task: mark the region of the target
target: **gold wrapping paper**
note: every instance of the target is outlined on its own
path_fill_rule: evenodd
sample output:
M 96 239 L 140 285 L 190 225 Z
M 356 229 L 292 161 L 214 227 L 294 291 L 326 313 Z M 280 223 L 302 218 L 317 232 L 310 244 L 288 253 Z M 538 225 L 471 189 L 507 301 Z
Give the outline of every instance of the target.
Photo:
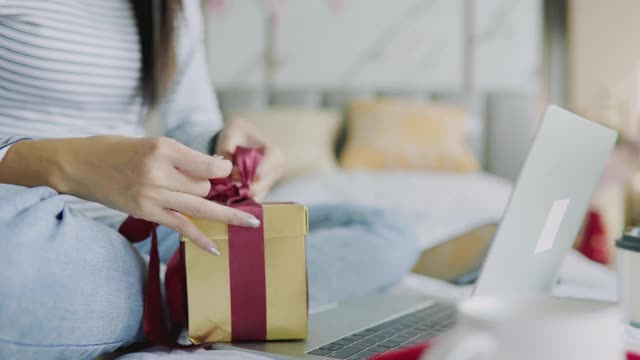
M 307 209 L 303 205 L 288 203 L 263 204 L 263 222 L 265 241 L 265 269 L 267 316 L 267 340 L 305 339 L 307 335 L 307 319 L 308 313 L 306 261 L 305 252 L 305 237 L 308 231 Z M 216 256 L 202 250 L 190 242 L 185 242 L 185 256 L 187 285 L 189 336 L 194 343 L 211 342 L 227 342 L 232 341 L 228 245 L 227 224 L 198 219 L 191 220 L 209 237 L 215 241 L 222 255 Z

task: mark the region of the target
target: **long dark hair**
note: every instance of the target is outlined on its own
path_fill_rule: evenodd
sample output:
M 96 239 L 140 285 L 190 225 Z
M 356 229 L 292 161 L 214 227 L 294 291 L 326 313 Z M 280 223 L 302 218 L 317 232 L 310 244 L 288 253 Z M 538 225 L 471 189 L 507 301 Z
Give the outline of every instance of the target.
M 165 94 L 172 82 L 175 74 L 176 64 L 175 36 L 176 20 L 182 8 L 182 0 L 130 0 L 134 10 L 140 41 L 142 56 L 142 64 L 140 90 L 144 102 L 151 106 L 156 105 Z

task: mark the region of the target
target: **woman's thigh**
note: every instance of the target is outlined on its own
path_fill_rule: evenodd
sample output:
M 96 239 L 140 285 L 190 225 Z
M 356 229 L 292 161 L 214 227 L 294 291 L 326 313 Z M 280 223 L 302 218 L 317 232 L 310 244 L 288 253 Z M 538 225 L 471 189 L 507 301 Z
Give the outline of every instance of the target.
M 309 283 L 309 298 L 311 306 L 340 301 L 350 297 L 367 294 L 384 288 L 398 281 L 411 270 L 419 254 L 417 238 L 412 229 L 412 225 L 397 215 L 385 210 L 339 204 L 341 205 L 317 205 L 309 207 L 309 232 L 307 240 L 307 256 Z
M 127 241 L 114 230 L 66 207 L 58 194 L 50 188 L 29 188 L 0 184 L 0 297 L 0 358 L 92 358 L 101 353 L 111 351 L 135 339 L 139 333 L 142 314 L 145 265 L 140 256 Z

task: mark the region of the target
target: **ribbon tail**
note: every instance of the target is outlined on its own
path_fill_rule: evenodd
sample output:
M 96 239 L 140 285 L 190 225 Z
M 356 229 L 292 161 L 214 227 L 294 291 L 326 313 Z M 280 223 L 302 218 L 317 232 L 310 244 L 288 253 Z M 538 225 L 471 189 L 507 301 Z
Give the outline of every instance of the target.
M 155 230 L 158 225 L 155 223 L 142 219 L 135 218 L 130 215 L 120 226 L 118 230 L 120 234 L 124 236 L 128 240 L 132 243 L 140 242 L 146 240 Z
M 175 339 L 172 339 L 166 326 L 162 305 L 160 273 L 160 265 L 157 235 L 156 231 L 152 231 L 151 246 L 148 273 L 148 280 L 144 306 L 143 325 L 144 333 L 153 343 L 164 346 L 173 347 L 176 343 Z
M 171 323 L 174 327 L 183 328 L 188 327 L 187 306 L 186 279 L 185 256 L 184 242 L 180 242 L 180 246 L 173 255 L 168 263 L 165 278 L 165 290 Z
M 146 337 L 155 344 L 172 348 L 197 348 L 212 345 L 210 343 L 195 345 L 184 345 L 177 342 L 176 336 L 173 336 L 168 328 L 164 314 L 162 304 L 160 273 L 160 264 L 157 235 L 155 229 L 152 233 L 147 287 L 144 306 L 143 317 L 143 329 Z

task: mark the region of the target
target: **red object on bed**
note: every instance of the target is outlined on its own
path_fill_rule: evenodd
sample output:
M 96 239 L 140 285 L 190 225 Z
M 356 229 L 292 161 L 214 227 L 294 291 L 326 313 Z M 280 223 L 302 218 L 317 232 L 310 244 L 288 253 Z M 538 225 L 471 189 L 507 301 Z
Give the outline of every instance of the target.
M 588 258 L 594 261 L 605 265 L 609 263 L 611 256 L 607 242 L 607 233 L 605 224 L 601 214 L 596 210 L 590 209 L 586 215 L 584 227 L 581 238 L 576 247 L 576 249 Z
M 410 347 L 386 353 L 374 356 L 369 359 L 374 360 L 418 360 L 425 351 L 428 351 L 432 344 L 430 341 L 426 343 L 420 344 Z M 628 352 L 627 355 L 627 360 L 640 360 L 640 355 L 634 353 Z

